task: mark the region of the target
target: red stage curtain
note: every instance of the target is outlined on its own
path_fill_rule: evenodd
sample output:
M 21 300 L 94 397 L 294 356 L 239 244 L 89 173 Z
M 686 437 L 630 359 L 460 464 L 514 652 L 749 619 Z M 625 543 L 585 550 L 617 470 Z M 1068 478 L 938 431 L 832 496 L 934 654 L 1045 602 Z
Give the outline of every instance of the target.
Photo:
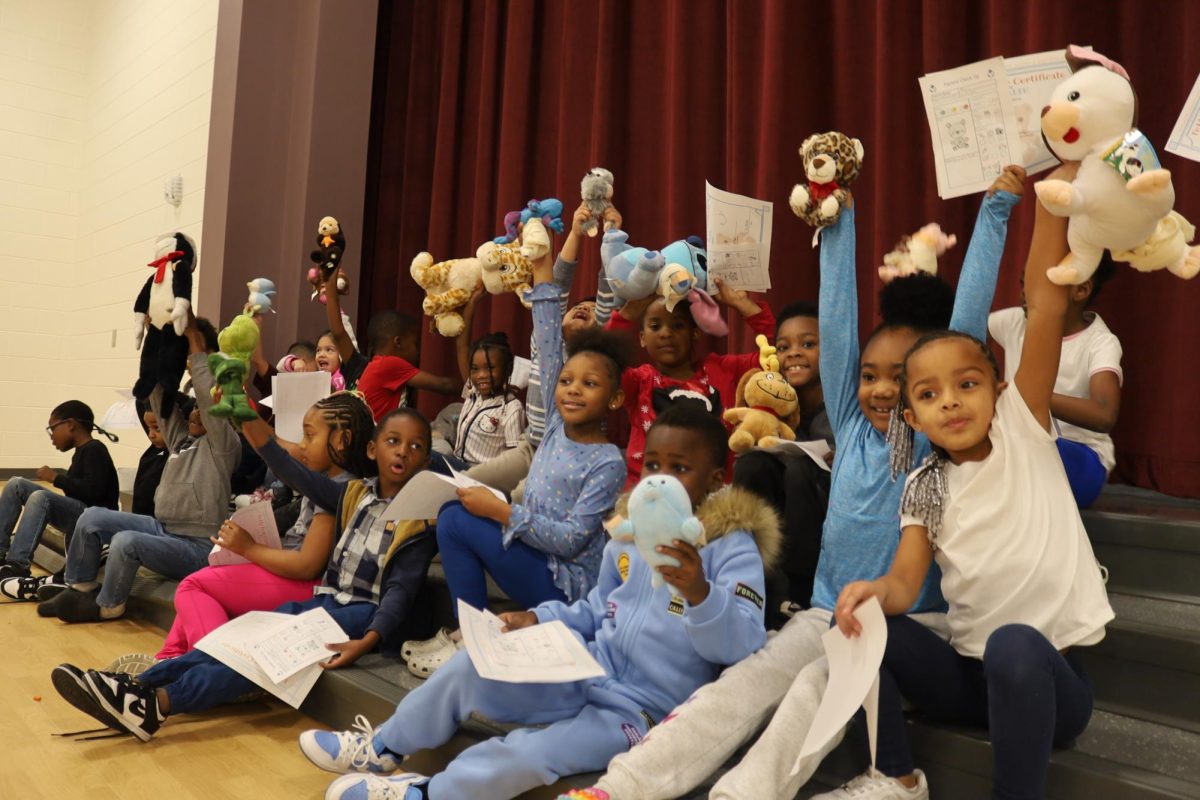
M 877 260 L 903 234 L 933 220 L 966 240 L 980 198 L 939 201 L 917 76 L 996 55 L 1019 55 L 1086 43 L 1126 65 L 1140 94 L 1141 126 L 1161 150 L 1200 66 L 1200 3 L 916 0 L 809 2 L 794 0 L 666 0 L 570 2 L 419 0 L 382 4 L 360 306 L 367 313 L 391 306 L 420 315 L 421 294 L 408 275 L 408 263 L 423 248 L 439 259 L 466 256 L 499 231 L 502 215 L 531 197 L 556 196 L 573 208 L 582 174 L 596 164 L 615 172 L 617 202 L 634 242 L 653 247 L 704 229 L 704 180 L 731 191 L 776 201 L 771 305 L 816 296 L 817 256 L 810 246 L 811 231 L 791 215 L 785 200 L 800 171 L 796 148 L 807 133 L 836 129 L 861 138 L 866 146 L 865 170 L 857 185 L 863 331 L 874 323 Z M 1125 345 L 1125 389 L 1117 443 L 1117 479 L 1177 495 L 1200 496 L 1200 425 L 1187 421 L 1200 394 L 1195 345 L 1200 280 L 1186 283 L 1164 273 L 1144 276 L 1122 267 L 1095 306 Z M 1027 197 L 1012 223 L 997 307 L 1015 303 L 1035 199 Z M 518 345 L 529 336 L 529 316 L 508 296 L 481 310 L 475 331 L 504 328 Z M 1175 177 L 1178 210 L 1200 222 L 1200 164 L 1163 154 Z M 442 373 L 454 370 L 451 343 L 427 334 L 422 347 L 422 366 Z M 594 293 L 599 248 L 587 244 L 574 295 Z M 945 277 L 955 280 L 964 245 L 943 260 Z M 748 348 L 750 337 L 736 325 L 730 347 Z

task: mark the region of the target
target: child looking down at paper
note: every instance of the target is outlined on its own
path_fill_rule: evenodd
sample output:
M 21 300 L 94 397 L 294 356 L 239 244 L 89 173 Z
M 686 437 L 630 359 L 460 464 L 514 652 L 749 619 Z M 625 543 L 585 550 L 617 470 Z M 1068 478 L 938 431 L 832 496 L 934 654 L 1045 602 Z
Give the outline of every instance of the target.
M 603 768 L 613 756 L 630 748 L 690 692 L 715 678 L 721 668 L 757 651 L 766 640 L 763 620 L 764 562 L 771 563 L 778 549 L 780 535 L 775 514 L 754 496 L 735 488 L 723 489 L 727 434 L 722 422 L 691 404 L 682 404 L 659 415 L 646 440 L 644 475 L 672 475 L 684 485 L 693 511 L 705 527 L 699 550 L 681 539 L 658 549 L 680 563 L 657 568 L 666 585 L 652 588 L 652 569 L 631 542 L 612 541 L 605 547 L 598 586 L 577 602 L 548 601 L 531 610 L 500 615 L 510 631 L 559 619 L 580 636 L 606 673 L 603 677 L 562 684 L 505 684 L 480 678 L 467 652 L 460 652 L 426 684 L 409 694 L 379 730 L 339 732 L 309 731 L 300 736 L 301 749 L 317 766 L 335 772 L 359 771 L 333 781 L 325 798 L 390 797 L 410 799 L 512 798 L 564 776 Z M 411 774 L 384 777 L 399 767 L 404 755 L 445 743 L 472 712 L 503 722 L 549 725 L 541 729 L 522 729 L 469 748 L 433 779 Z
M 384 513 L 404 484 L 427 465 L 432 435 L 428 421 L 414 409 L 398 408 L 381 419 L 367 448 L 367 456 L 376 466 L 379 476 L 339 483 L 296 462 L 274 441 L 266 442 L 259 451 L 274 473 L 320 508 L 332 508 L 340 535 L 311 600 L 282 604 L 276 612 L 296 615 L 323 607 L 350 639 L 328 647 L 335 652 L 323 665 L 330 670 L 348 666 L 380 644 L 386 651 L 401 642 L 408 616 L 437 547 L 432 527 L 427 521 L 399 522 L 386 520 Z M 69 703 L 115 730 L 127 732 L 146 742 L 152 738 L 168 715 L 199 712 L 258 690 L 252 681 L 198 649 L 156 664 L 137 678 L 62 664 L 51 674 L 56 687 Z

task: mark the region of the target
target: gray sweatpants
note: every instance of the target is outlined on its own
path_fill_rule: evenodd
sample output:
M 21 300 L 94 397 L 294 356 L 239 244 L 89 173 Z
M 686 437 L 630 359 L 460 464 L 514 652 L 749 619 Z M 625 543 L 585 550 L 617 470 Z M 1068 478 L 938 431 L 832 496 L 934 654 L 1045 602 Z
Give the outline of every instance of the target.
M 841 734 L 803 762 L 796 776 L 790 773 L 823 696 L 829 675 L 821 636 L 830 626 L 831 613 L 811 608 L 796 615 L 754 655 L 725 670 L 718 680 L 701 688 L 645 737 L 641 743 L 614 759 L 597 785 L 615 800 L 669 800 L 690 792 L 712 775 L 766 724 L 765 730 L 740 763 L 718 781 L 709 796 L 714 800 L 774 799 L 791 800 L 814 773 L 826 755 L 841 742 Z M 915 616 L 934 630 L 945 631 L 944 614 Z
M 530 468 L 535 450 L 530 443 L 527 436 L 522 436 L 518 446 L 508 450 L 496 457 L 471 468 L 466 472 L 467 476 L 509 495 L 514 503 L 519 503 L 523 498 L 524 482 Z

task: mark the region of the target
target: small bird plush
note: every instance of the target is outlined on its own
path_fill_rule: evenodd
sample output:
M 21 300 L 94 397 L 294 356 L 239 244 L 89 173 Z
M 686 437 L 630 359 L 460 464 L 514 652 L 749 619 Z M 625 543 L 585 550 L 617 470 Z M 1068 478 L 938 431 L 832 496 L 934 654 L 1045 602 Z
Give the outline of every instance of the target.
M 633 490 L 628 499 L 627 516 L 610 531 L 615 539 L 632 540 L 645 561 L 652 567 L 652 588 L 657 589 L 666 583 L 657 568 L 661 566 L 679 567 L 679 560 L 656 552 L 659 546 L 669 546 L 678 538 L 696 546 L 702 540 L 704 531 L 702 522 L 692 513 L 691 499 L 681 482 L 673 476 L 656 474 L 644 477 Z

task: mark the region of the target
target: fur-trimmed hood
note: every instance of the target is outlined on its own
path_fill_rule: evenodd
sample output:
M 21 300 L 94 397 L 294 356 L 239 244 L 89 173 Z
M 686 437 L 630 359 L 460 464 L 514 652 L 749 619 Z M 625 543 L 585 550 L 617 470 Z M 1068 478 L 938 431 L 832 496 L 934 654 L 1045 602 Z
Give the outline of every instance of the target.
M 694 514 L 705 526 L 701 547 L 727 534 L 737 531 L 744 531 L 753 536 L 766 570 L 771 571 L 777 564 L 782 550 L 783 536 L 777 514 L 771 506 L 758 495 L 736 486 L 728 486 L 709 494 Z M 622 518 L 626 516 L 629 492 L 619 496 L 615 506 L 615 514 Z

